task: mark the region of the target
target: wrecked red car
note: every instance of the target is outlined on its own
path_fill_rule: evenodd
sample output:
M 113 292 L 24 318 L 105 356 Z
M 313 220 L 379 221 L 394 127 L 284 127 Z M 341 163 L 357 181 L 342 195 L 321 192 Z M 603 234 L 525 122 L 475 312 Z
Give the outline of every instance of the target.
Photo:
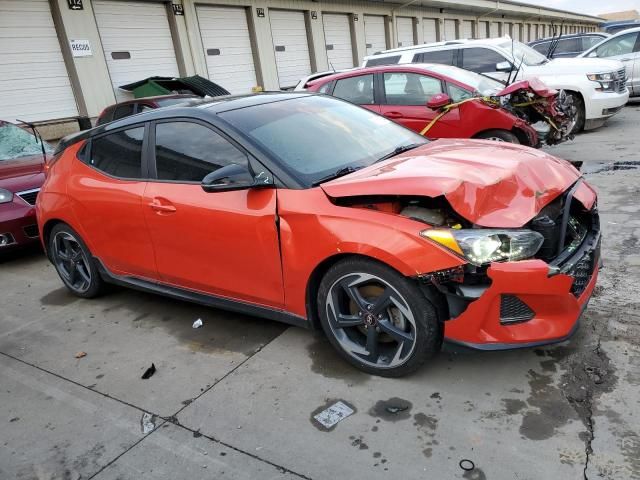
M 306 90 L 332 95 L 354 103 L 381 114 L 431 139 L 444 138 L 471 138 L 501 141 L 534 147 L 557 144 L 570 139 L 577 111 L 564 93 L 550 89 L 538 80 L 517 82 L 505 88 L 503 84 L 489 77 L 452 66 L 435 64 L 407 64 L 362 68 L 323 77 L 306 84 Z
M 81 297 L 94 297 L 109 282 L 310 328 L 322 328 L 337 352 L 356 367 L 376 375 L 401 376 L 416 369 L 440 349 L 443 338 L 478 349 L 518 348 L 560 341 L 572 334 L 593 290 L 598 272 L 600 237 L 595 192 L 569 163 L 532 148 L 481 140 L 439 140 L 431 142 L 412 131 L 350 103 L 328 96 L 303 93 L 273 93 L 249 96 L 216 98 L 195 105 L 156 110 L 112 122 L 61 141 L 37 203 L 39 228 L 46 251 L 67 289 Z

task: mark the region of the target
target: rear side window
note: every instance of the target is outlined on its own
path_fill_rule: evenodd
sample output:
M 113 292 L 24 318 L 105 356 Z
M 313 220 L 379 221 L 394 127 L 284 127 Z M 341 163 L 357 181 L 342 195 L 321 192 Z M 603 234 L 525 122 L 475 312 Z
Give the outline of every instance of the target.
M 358 105 L 374 104 L 373 81 L 373 75 L 369 74 L 341 79 L 336 81 L 336 85 L 333 92 L 333 95 Z
M 161 180 L 184 182 L 200 182 L 208 174 L 218 169 L 233 163 L 244 165 L 248 165 L 247 156 L 223 137 L 206 126 L 189 122 L 169 122 L 156 124 L 155 137 L 155 155 L 157 178 Z
M 583 51 L 588 49 L 599 43 L 603 40 L 603 38 L 598 36 L 587 36 L 582 38 Z
M 456 65 L 455 56 L 455 49 L 450 49 L 448 50 L 444 50 L 425 52 L 419 53 L 414 56 L 413 63 L 430 63 L 450 65 Z
M 91 147 L 91 155 L 89 160 L 89 164 L 108 175 L 120 178 L 133 179 L 138 179 L 142 178 L 142 162 L 141 157 L 144 132 L 144 126 L 130 129 L 117 132 L 93 139 Z
M 554 52 L 555 54 L 572 53 L 581 52 L 580 42 L 580 38 L 571 38 L 569 39 L 563 39 L 559 40 L 556 48 Z
M 369 67 L 373 66 L 386 65 L 392 65 L 397 64 L 400 60 L 401 56 L 397 55 L 398 56 L 375 57 L 368 60 L 367 61 L 365 66 Z
M 492 50 L 484 48 L 468 48 L 462 50 L 463 56 L 462 68 L 468 70 L 478 73 L 495 72 L 496 70 L 496 64 L 503 62 L 506 60 L 503 56 Z
M 548 52 L 550 46 L 550 42 L 544 42 L 533 46 L 532 48 L 538 52 L 546 56 Z
M 113 120 L 115 120 L 129 116 L 133 115 L 136 103 L 130 103 L 126 104 L 120 105 L 116 107 L 113 116 Z

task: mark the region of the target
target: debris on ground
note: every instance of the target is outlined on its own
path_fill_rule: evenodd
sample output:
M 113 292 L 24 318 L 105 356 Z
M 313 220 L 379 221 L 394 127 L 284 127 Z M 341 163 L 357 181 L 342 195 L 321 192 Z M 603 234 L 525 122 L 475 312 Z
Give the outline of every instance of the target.
M 387 412 L 394 415 L 404 411 L 408 409 L 408 406 L 387 406 L 385 409 Z
M 82 358 L 88 355 L 87 354 L 87 353 L 83 351 L 80 351 L 75 354 L 75 358 L 78 359 Z
M 141 425 L 142 433 L 146 435 L 147 434 L 152 432 L 155 428 L 155 416 L 149 413 L 144 412 L 141 419 Z
M 148 379 L 152 376 L 153 376 L 156 371 L 156 368 L 153 362 L 150 367 L 145 371 L 141 378 L 144 379 Z
M 324 427 L 328 429 L 331 428 L 341 421 L 354 413 L 354 410 L 341 401 L 338 401 L 326 409 L 314 416 L 313 418 Z
M 460 468 L 465 471 L 471 471 L 475 469 L 475 465 L 474 462 L 468 459 L 461 459 L 459 463 Z
M 203 325 L 203 323 L 201 319 L 199 318 L 193 323 L 192 328 L 196 329 L 202 327 Z

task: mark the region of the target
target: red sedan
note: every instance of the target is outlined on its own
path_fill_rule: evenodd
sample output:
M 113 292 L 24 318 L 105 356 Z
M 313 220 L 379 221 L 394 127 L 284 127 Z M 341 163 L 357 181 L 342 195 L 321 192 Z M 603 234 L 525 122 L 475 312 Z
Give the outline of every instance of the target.
M 310 328 L 322 328 L 338 353 L 360 369 L 379 375 L 399 376 L 416 369 L 440 349 L 443 338 L 483 349 L 517 348 L 563 340 L 572 333 L 596 283 L 600 236 L 595 192 L 569 163 L 527 147 L 479 140 L 440 140 L 431 142 L 408 129 L 350 103 L 323 95 L 277 93 L 206 100 L 188 107 L 160 109 L 113 122 L 62 141 L 37 202 L 39 228 L 46 251 L 66 287 L 79 297 L 95 297 L 107 281 L 203 304 L 248 313 Z
M 37 195 L 44 180 L 44 169 L 43 146 L 38 138 L 28 130 L 4 121 L 0 121 L 0 252 L 19 245 L 23 245 L 36 242 L 38 238 L 38 232 L 35 213 L 35 204 Z M 44 143 L 45 155 L 49 155 L 53 150 L 48 144 Z
M 555 102 L 541 115 L 528 107 L 512 107 L 508 102 L 513 97 L 517 106 L 521 103 L 516 89 L 510 88 L 507 94 L 509 98 L 505 101 L 499 100 L 505 87 L 502 83 L 488 77 L 452 66 L 433 64 L 410 64 L 372 67 L 352 70 L 328 76 L 309 82 L 306 86 L 306 90 L 332 95 L 359 105 L 380 114 L 417 132 L 422 132 L 440 113 L 440 107 L 482 95 L 495 97 L 493 102 L 478 100 L 465 102 L 449 111 L 435 122 L 425 135 L 430 139 L 445 138 L 471 138 L 496 140 L 536 147 L 549 135 L 550 125 L 544 120 L 545 116 L 554 118 L 554 124 L 563 124 L 565 115 L 554 110 Z M 555 91 L 531 91 L 527 83 L 523 88 L 529 90 L 537 99 L 557 95 Z M 553 143 L 565 140 L 569 135 L 570 129 L 556 134 Z

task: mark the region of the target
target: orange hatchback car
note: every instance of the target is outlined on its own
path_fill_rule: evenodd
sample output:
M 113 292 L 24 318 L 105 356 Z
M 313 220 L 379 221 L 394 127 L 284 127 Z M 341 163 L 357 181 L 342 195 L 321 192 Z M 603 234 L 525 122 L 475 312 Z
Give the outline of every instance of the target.
M 566 339 L 573 332 L 595 285 L 599 262 L 600 235 L 595 192 L 569 163 L 528 147 L 478 140 L 428 140 L 374 113 L 336 98 L 303 93 L 277 93 L 194 101 L 191 105 L 130 116 L 62 140 L 37 201 L 39 228 L 46 251 L 65 285 L 76 295 L 89 298 L 98 295 L 106 281 L 310 328 L 322 328 L 339 354 L 360 369 L 377 375 L 400 376 L 416 369 L 440 349 L 443 338 L 477 349 L 502 349 L 538 345 Z

